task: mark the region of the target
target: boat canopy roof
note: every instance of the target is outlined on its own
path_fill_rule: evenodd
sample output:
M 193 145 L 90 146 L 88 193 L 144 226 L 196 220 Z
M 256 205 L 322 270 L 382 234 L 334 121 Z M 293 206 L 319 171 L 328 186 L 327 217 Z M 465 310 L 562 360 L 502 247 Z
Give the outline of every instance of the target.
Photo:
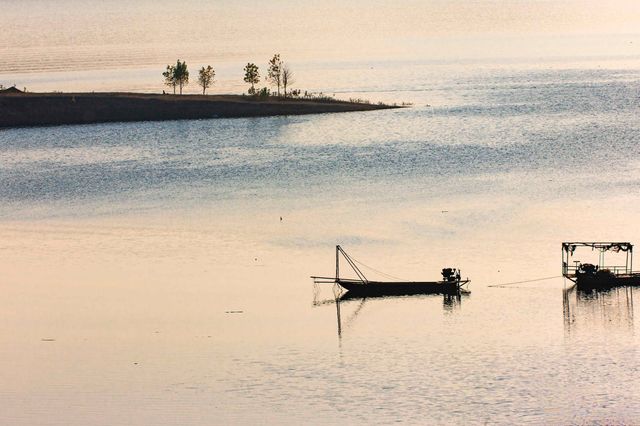
M 620 252 L 620 251 L 629 252 L 633 252 L 633 245 L 629 242 L 562 242 L 562 249 L 568 253 L 573 254 L 577 247 L 590 247 L 594 250 Z

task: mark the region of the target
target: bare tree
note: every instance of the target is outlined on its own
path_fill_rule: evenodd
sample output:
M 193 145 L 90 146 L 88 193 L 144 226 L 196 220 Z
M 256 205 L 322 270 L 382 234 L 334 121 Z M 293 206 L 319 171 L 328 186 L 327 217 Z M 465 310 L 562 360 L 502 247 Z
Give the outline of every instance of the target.
M 206 67 L 208 68 L 203 67 L 199 70 L 198 83 L 203 89 L 203 95 L 205 95 L 206 89 L 210 87 L 214 83 L 215 71 L 210 65 Z
M 283 64 L 282 69 L 282 78 L 281 76 L 284 92 L 284 96 L 287 97 L 287 87 L 292 85 L 295 81 L 294 73 L 291 69 L 287 64 Z

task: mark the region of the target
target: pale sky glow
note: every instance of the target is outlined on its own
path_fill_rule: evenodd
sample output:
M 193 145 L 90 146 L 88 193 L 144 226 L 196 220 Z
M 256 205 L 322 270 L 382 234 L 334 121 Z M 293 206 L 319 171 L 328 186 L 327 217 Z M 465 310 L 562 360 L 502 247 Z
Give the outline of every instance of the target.
M 308 64 L 362 63 L 372 61 L 414 61 L 430 63 L 517 61 L 530 64 L 561 60 L 569 62 L 597 59 L 599 67 L 606 61 L 616 61 L 615 67 L 635 66 L 640 57 L 640 2 L 623 0 L 607 1 L 463 1 L 459 0 L 407 1 L 375 0 L 337 1 L 285 0 L 263 1 L 193 0 L 182 2 L 178 9 L 170 0 L 108 1 L 50 0 L 0 0 L 0 24 L 3 30 L 0 34 L 0 83 L 12 84 L 21 80 L 25 86 L 45 88 L 66 87 L 70 80 L 77 89 L 96 87 L 108 90 L 116 89 L 105 73 L 97 81 L 85 72 L 110 70 L 118 73 L 117 81 L 128 80 L 128 72 L 138 80 L 125 83 L 130 90 L 155 90 L 156 69 L 178 58 L 188 59 L 190 65 L 216 63 L 220 90 L 236 91 L 241 84 L 235 71 L 248 61 L 260 61 L 277 51 L 298 67 Z
M 563 35 L 579 36 L 637 34 L 640 27 L 640 2 L 623 0 L 609 1 L 457 1 L 447 0 L 425 1 L 290 1 L 286 0 L 262 2 L 210 1 L 193 0 L 182 3 L 180 8 L 165 0 L 151 2 L 147 0 L 133 2 L 117 1 L 93 2 L 89 8 L 84 1 L 1 0 L 0 4 L 2 31 L 0 35 L 0 50 L 13 56 L 22 55 L 28 58 L 26 51 L 46 47 L 63 49 L 91 47 L 92 53 L 98 53 L 95 48 L 120 51 L 125 58 L 135 49 L 131 44 L 149 46 L 137 56 L 160 55 L 166 51 L 185 49 L 185 45 L 194 46 L 195 52 L 204 50 L 222 55 L 245 54 L 275 48 L 302 56 L 316 51 L 341 56 L 346 50 L 358 55 L 375 56 L 380 49 L 407 50 L 404 40 L 428 43 L 443 39 L 457 39 Z M 467 55 L 477 56 L 472 46 Z

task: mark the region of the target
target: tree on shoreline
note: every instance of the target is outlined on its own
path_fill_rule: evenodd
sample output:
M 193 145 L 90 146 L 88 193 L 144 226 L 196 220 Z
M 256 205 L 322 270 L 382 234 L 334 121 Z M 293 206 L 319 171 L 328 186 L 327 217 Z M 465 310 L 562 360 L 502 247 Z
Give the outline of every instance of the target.
M 162 74 L 165 79 L 164 83 L 165 85 L 173 87 L 173 94 L 175 94 L 176 88 L 176 81 L 174 77 L 175 73 L 175 67 L 171 65 L 167 65 L 166 71 Z
M 206 89 L 210 87 L 214 83 L 215 71 L 210 65 L 206 67 L 208 68 L 203 67 L 199 70 L 198 83 L 203 89 L 203 95 L 205 95 Z
M 255 89 L 254 85 L 260 82 L 260 78 L 258 66 L 252 63 L 248 63 L 244 69 L 245 72 L 244 81 L 251 84 L 251 87 L 248 92 L 250 94 L 255 94 Z
M 280 88 L 282 81 L 282 68 L 283 64 L 280 58 L 280 54 L 275 54 L 269 62 L 268 72 L 267 79 L 272 85 L 277 86 L 277 96 L 280 96 Z
M 176 86 L 178 86 L 180 90 L 180 94 L 182 95 L 183 87 L 189 83 L 189 73 L 186 62 L 181 62 L 178 58 L 176 65 L 167 65 L 166 71 L 162 74 L 165 78 L 165 84 L 173 87 L 174 95 Z
M 183 91 L 183 87 L 189 83 L 189 73 L 186 62 L 181 62 L 179 59 L 175 67 L 174 77 L 178 85 L 180 90 L 181 96 Z
M 285 63 L 282 67 L 282 83 L 284 91 L 284 96 L 286 99 L 287 95 L 287 87 L 295 83 L 295 80 L 294 75 L 290 67 L 286 64 Z

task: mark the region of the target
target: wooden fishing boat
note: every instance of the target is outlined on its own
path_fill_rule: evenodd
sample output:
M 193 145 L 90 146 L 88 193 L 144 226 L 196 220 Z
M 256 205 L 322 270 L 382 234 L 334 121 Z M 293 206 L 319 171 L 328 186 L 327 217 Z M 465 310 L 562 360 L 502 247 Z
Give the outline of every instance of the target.
M 338 285 L 347 291 L 349 295 L 362 297 L 371 296 L 398 295 L 431 294 L 459 294 L 464 286 L 471 281 L 467 279 L 461 279 L 460 270 L 455 268 L 444 268 L 441 273 L 443 277 L 441 281 L 377 281 L 367 279 L 354 260 L 338 244 L 336 247 L 336 277 L 327 277 L 311 276 L 315 284 L 326 283 L 332 283 Z M 357 278 L 344 278 L 340 277 L 340 257 L 344 258 L 350 267 L 356 273 Z
M 633 245 L 628 242 L 562 242 L 562 271 L 564 277 L 576 283 L 577 288 L 582 291 L 603 290 L 621 286 L 640 286 L 640 272 L 633 272 Z M 589 248 L 593 251 L 598 251 L 598 263 L 584 263 L 579 260 L 571 260 L 577 248 Z M 624 264 L 614 265 L 606 265 L 605 256 L 606 252 L 624 253 Z

